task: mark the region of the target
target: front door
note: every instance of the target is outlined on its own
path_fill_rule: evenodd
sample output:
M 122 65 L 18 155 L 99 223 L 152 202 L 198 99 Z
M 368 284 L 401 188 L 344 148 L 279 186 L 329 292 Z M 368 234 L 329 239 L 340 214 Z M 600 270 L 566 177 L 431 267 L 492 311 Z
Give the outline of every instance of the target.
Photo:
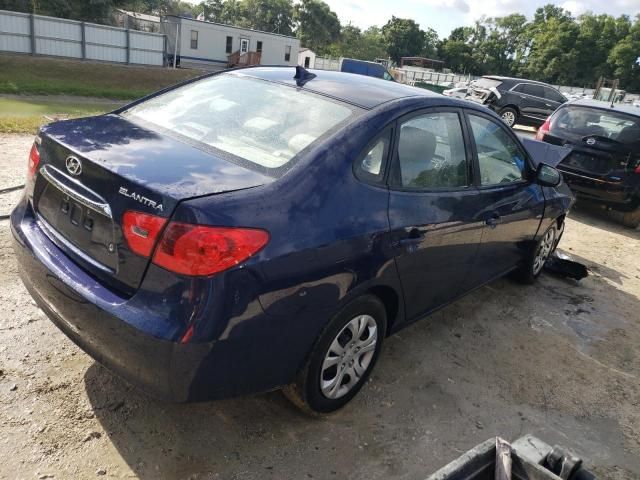
M 542 85 L 532 84 L 521 84 L 522 90 L 521 98 L 522 96 L 521 110 L 523 115 L 540 123 L 543 123 L 549 114 L 549 108 L 546 104 L 550 103 L 545 99 L 544 87 Z
M 404 293 L 407 320 L 413 320 L 450 301 L 463 293 L 463 281 L 473 262 L 481 237 L 483 222 L 476 220 L 476 189 L 472 186 L 471 161 L 472 156 L 469 144 L 464 140 L 466 129 L 461 111 L 457 109 L 429 109 L 399 119 L 390 178 L 389 218 L 392 245 L 395 250 L 395 259 Z
M 544 211 L 544 199 L 541 187 L 530 179 L 532 167 L 526 152 L 515 138 L 513 133 L 500 122 L 487 115 L 469 111 L 467 116 L 475 153 L 476 167 L 478 174 L 478 194 L 476 198 L 478 209 L 478 220 L 485 225 L 475 265 L 467 281 L 474 285 L 483 283 L 512 269 L 523 261 L 530 249 Z
M 241 55 L 247 53 L 249 50 L 249 39 L 245 38 L 241 38 L 240 41 L 240 53 Z

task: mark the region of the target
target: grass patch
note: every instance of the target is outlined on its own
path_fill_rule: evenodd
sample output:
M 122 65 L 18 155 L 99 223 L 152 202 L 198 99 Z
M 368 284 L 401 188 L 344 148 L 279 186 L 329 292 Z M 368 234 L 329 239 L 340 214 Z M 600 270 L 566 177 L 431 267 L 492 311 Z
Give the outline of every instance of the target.
M 129 100 L 138 98 L 163 88 L 200 75 L 202 71 L 183 69 L 165 69 L 157 67 L 139 67 L 53 58 L 0 54 L 0 93 L 27 95 L 70 95 Z
M 94 99 L 83 99 L 47 97 L 34 98 L 10 97 L 0 97 L 0 133 L 36 133 L 39 127 L 49 121 L 43 116 L 56 117 L 61 116 L 71 118 L 100 114 L 113 110 L 123 104 Z

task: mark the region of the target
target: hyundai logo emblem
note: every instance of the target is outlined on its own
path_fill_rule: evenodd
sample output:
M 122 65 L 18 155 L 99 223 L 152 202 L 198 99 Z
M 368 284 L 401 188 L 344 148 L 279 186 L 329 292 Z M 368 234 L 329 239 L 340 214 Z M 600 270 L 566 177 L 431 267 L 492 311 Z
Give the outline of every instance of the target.
M 77 176 L 82 173 L 82 164 L 80 160 L 74 156 L 70 156 L 66 158 L 66 168 L 68 172 L 72 175 Z
M 586 141 L 587 145 L 593 146 L 596 142 L 597 141 L 593 138 L 588 138 Z

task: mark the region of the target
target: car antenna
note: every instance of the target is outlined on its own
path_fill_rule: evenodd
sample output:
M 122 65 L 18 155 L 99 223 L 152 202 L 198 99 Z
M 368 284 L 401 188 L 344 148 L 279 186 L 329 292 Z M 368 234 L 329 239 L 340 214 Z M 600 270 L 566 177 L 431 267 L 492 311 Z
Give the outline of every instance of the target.
M 317 75 L 310 72 L 301 66 L 296 66 L 296 73 L 294 78 L 298 87 L 302 87 L 309 81 L 316 77 Z

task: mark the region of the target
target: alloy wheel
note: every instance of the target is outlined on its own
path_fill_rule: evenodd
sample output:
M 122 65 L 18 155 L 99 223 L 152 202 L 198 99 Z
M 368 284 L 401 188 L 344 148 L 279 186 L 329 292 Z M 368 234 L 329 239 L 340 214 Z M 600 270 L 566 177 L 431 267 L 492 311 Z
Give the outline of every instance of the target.
M 533 264 L 533 272 L 536 276 L 542 269 L 550 254 L 553 249 L 554 244 L 555 240 L 555 229 L 550 228 L 545 234 L 537 249 Z
M 509 126 L 513 126 L 516 120 L 515 115 L 512 111 L 505 111 L 501 116 L 502 120 Z
M 359 315 L 348 322 L 340 331 L 331 343 L 323 361 L 320 378 L 320 388 L 323 395 L 331 399 L 336 399 L 345 395 L 357 385 L 366 372 L 373 358 L 378 340 L 378 331 L 376 321 L 369 315 Z

